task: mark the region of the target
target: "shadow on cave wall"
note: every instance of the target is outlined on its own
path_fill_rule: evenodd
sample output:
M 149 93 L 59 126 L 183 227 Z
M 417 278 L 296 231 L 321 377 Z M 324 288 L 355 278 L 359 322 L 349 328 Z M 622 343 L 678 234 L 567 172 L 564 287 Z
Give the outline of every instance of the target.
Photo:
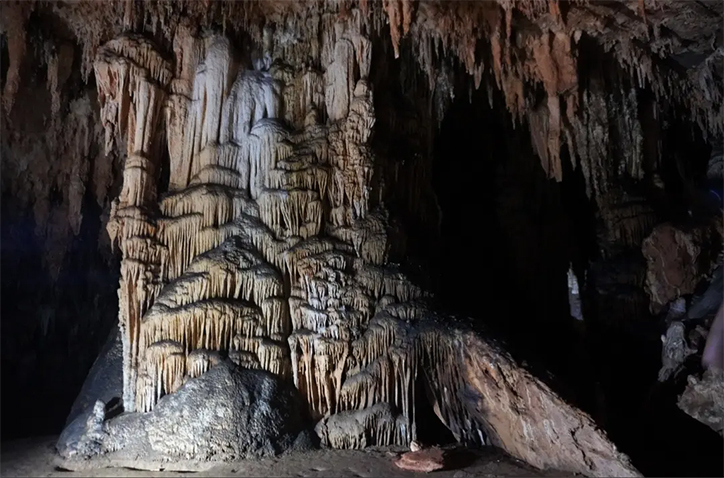
M 46 31 L 48 24 L 33 16 L 28 26 L 29 35 L 33 40 L 21 68 L 23 77 L 10 118 L 13 128 L 23 134 L 8 134 L 7 124 L 3 123 L 2 142 L 2 196 L 0 206 L 0 340 L 2 360 L 1 383 L 2 420 L 1 431 L 3 440 L 59 433 L 86 376 L 117 317 L 117 290 L 119 267 L 100 240 L 104 226 L 102 219 L 107 203 L 99 205 L 94 184 L 89 180 L 81 204 L 82 221 L 78 235 L 69 233 L 66 252 L 57 279 L 52 278 L 43 260 L 49 253 L 45 231 L 54 227 L 68 231 L 68 224 L 54 224 L 50 221 L 36 229 L 33 200 L 13 195 L 12 181 L 21 179 L 32 185 L 32 191 L 22 191 L 31 198 L 42 193 L 50 186 L 37 183 L 40 176 L 29 164 L 36 156 L 24 156 L 31 142 L 38 147 L 33 150 L 55 161 L 63 161 L 62 139 L 52 138 L 53 133 L 47 122 L 51 114 L 46 71 L 41 57 L 43 42 L 54 40 L 54 32 Z M 93 105 L 94 83 L 86 84 L 80 77 L 80 70 L 75 68 L 62 93 L 61 114 L 65 115 L 70 101 L 88 94 Z M 60 190 L 50 190 L 48 217 L 53 218 L 56 212 L 69 209 Z M 93 142 L 89 147 L 88 159 L 91 178 L 100 145 Z M 7 63 L 7 42 L 1 44 L 4 83 Z M 115 182 L 108 194 L 112 198 L 120 185 Z M 77 48 L 76 61 L 81 52 Z
M 57 433 L 62 428 L 69 410 L 117 316 L 117 268 L 107 265 L 98 248 L 97 241 L 100 225 L 100 212 L 94 200 L 86 201 L 86 213 L 80 233 L 73 241 L 57 280 L 54 284 L 40 259 L 45 255 L 44 243 L 34 233 L 35 223 L 31 215 L 12 210 L 13 198 L 3 197 L 0 256 L 2 284 L 1 320 L 2 354 L 1 395 L 2 405 L 2 440 Z
M 0 253 L 2 294 L 1 311 L 2 323 L 2 440 L 58 433 L 64 423 L 69 410 L 117 316 L 117 267 L 107 264 L 98 247 L 101 213 L 94 199 L 86 198 L 81 233 L 74 239 L 57 280 L 54 284 L 40 258 L 46 253 L 43 241 L 34 234 L 35 223 L 31 214 L 12 210 L 13 198 L 3 197 Z

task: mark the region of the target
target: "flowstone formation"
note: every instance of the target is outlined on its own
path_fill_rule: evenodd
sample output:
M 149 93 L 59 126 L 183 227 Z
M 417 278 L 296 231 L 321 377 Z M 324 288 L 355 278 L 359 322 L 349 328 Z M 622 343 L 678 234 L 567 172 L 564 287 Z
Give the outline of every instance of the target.
M 371 139 L 376 120 L 370 78 L 373 50 L 356 10 L 345 21 L 329 14 L 317 19 L 320 48 L 300 54 L 304 46 L 266 28 L 261 51 L 245 62 L 224 35 L 194 35 L 190 29 L 179 28 L 173 43 L 175 63 L 143 36 L 124 34 L 101 47 L 94 67 L 107 147 L 124 138 L 127 153 L 121 193 L 113 205 L 107 232 L 122 254 L 119 318 L 123 347 L 123 415 L 108 420 L 99 412 L 89 413 L 86 437 L 65 447 L 75 455 L 123 464 L 139 445 L 134 435 L 150 436 L 151 423 L 162 432 L 144 453 L 143 460 L 232 458 L 249 455 L 249 433 L 263 437 L 278 430 L 231 414 L 226 421 L 173 422 L 201 399 L 204 386 L 216 390 L 224 385 L 212 379 L 222 371 L 260 369 L 282 382 L 295 384 L 306 404 L 322 443 L 335 448 L 409 444 L 417 437 L 416 402 L 431 399 L 436 414 L 458 441 L 470 445 L 497 445 L 541 467 L 557 467 L 598 475 L 630 476 L 638 473 L 585 415 L 559 400 L 547 387 L 519 369 L 504 353 L 478 338 L 463 340 L 467 327 L 436 316 L 428 306 L 429 293 L 409 281 L 391 257 L 406 247 L 384 204 L 385 187 L 394 187 L 373 153 Z M 283 438 L 269 436 L 263 450 L 289 450 L 301 423 Z M 524 410 L 536 396 L 556 418 L 544 421 Z M 417 376 L 423 375 L 430 394 L 427 398 L 414 395 Z M 226 407 L 224 393 L 210 392 L 216 399 L 201 407 Z M 293 400 L 282 401 L 287 415 L 296 413 Z M 571 433 L 588 439 L 565 440 Z M 572 459 L 567 447 L 579 450 Z
M 150 412 L 162 396 L 174 393 L 187 380 L 200 375 L 213 365 L 212 352 L 221 351 L 240 367 L 263 369 L 294 382 L 316 418 L 387 403 L 401 418 L 390 422 L 370 412 L 365 425 L 379 444 L 406 444 L 415 437 L 413 383 L 421 356 L 432 355 L 437 385 L 459 390 L 447 348 L 436 343 L 440 337 L 413 333 L 411 325 L 424 315 L 424 292 L 386 262 L 391 245 L 387 212 L 370 197 L 381 192 L 373 182 L 374 160 L 369 143 L 375 119 L 369 82 L 371 43 L 364 36 L 330 28 L 318 61 L 325 66 L 323 74 L 307 66 L 285 64 L 275 58 L 271 36 L 254 70 L 239 63 L 227 39 L 221 36 L 179 36 L 174 53 L 181 60 L 174 70 L 146 39 L 126 35 L 104 46 L 95 67 L 108 145 L 117 135 L 126 137 L 128 152 L 122 194 L 114 204 L 109 233 L 123 254 L 119 320 L 124 342 L 124 404 L 126 411 Z M 454 401 L 441 397 L 448 423 L 462 441 L 485 444 L 483 426 Z M 169 191 L 155 204 L 162 130 L 169 150 Z M 342 447 L 352 444 L 328 436 L 331 445 Z

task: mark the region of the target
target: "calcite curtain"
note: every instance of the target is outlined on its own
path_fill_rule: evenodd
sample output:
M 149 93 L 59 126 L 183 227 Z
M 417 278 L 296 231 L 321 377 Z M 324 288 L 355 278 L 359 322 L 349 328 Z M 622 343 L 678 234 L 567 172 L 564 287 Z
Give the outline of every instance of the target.
M 363 419 L 378 444 L 405 444 L 414 438 L 414 383 L 419 361 L 430 362 L 440 418 L 463 440 L 485 444 L 485 433 L 453 395 L 464 387 L 449 358 L 452 344 L 431 332 L 413 331 L 409 324 L 422 320 L 425 293 L 386 262 L 390 245 L 388 215 L 381 201 L 380 183 L 374 183 L 375 159 L 369 143 L 376 120 L 370 87 L 371 41 L 362 34 L 358 13 L 344 23 L 328 15 L 319 23 L 323 40 L 317 52 L 302 52 L 305 46 L 265 32 L 263 51 L 253 66 L 240 63 L 229 41 L 222 35 L 193 36 L 189 31 L 176 34 L 174 66 L 143 37 L 125 34 L 103 46 L 94 65 L 108 148 L 116 138 L 125 138 L 127 155 L 121 195 L 113 204 L 109 233 L 122 252 L 119 320 L 124 342 L 124 404 L 127 410 L 150 411 L 162 395 L 175 392 L 187 379 L 200 375 L 224 352 L 240 366 L 259 368 L 294 380 L 317 418 L 351 410 L 369 410 Z M 377 420 L 375 404 L 391 404 L 402 416 L 396 420 Z M 169 191 L 159 197 L 156 187 L 164 158 L 168 157 Z M 309 55 L 315 55 L 320 71 L 305 64 Z

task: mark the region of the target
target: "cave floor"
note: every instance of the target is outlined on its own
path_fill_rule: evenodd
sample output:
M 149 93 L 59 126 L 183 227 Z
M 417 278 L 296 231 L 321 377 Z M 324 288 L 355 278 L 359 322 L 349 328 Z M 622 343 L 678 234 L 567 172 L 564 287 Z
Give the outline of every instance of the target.
M 191 474 L 199 476 L 227 476 L 250 477 L 272 476 L 277 477 L 400 477 L 426 476 L 424 473 L 414 473 L 397 468 L 394 463 L 397 455 L 404 450 L 391 448 L 375 448 L 363 450 L 319 450 L 303 453 L 295 453 L 271 459 L 239 461 L 235 463 L 216 465 L 207 470 L 193 473 L 179 472 L 142 471 L 129 468 L 109 468 L 72 472 L 59 468 L 54 448 L 57 436 L 26 439 L 3 443 L 0 452 L 0 474 L 4 477 L 29 476 L 38 477 L 75 476 L 98 477 L 130 477 L 187 476 Z M 442 478 L 504 477 L 544 477 L 577 476 L 554 471 L 539 471 L 510 457 L 500 451 L 492 449 L 475 452 L 475 459 L 462 467 L 434 472 L 434 476 Z

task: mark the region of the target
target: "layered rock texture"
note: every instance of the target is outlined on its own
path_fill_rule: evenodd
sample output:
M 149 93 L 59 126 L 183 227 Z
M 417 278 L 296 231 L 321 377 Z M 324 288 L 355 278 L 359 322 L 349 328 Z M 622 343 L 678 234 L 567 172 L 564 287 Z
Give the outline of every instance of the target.
M 108 232 L 122 254 L 119 319 L 123 342 L 124 409 L 128 412 L 151 413 L 164 396 L 178 394 L 213 367 L 222 353 L 240 368 L 263 369 L 294 384 L 305 398 L 312 416 L 326 423 L 316 428 L 324 444 L 340 448 L 374 445 L 406 445 L 416 437 L 415 378 L 424 373 L 440 418 L 460 442 L 473 445 L 498 444 L 540 466 L 555 466 L 596 473 L 636 473 L 582 414 L 555 399 L 553 393 L 525 374 L 503 389 L 504 394 L 530 393 L 527 400 L 547 400 L 560 417 L 544 424 L 536 416 L 517 413 L 523 403 L 509 406 L 493 397 L 503 375 L 519 373 L 513 362 L 489 365 L 494 378 L 472 387 L 481 398 L 479 404 L 463 397 L 484 366 L 503 352 L 486 352 L 486 342 L 462 343 L 459 331 L 447 326 L 424 305 L 428 294 L 408 280 L 388 258 L 404 247 L 384 206 L 385 182 L 375 168 L 376 159 L 369 144 L 376 118 L 369 81 L 372 47 L 360 28 L 357 10 L 346 21 L 319 19 L 323 41 L 318 59 L 323 72 L 287 60 L 298 57 L 284 52 L 292 46 L 268 31 L 255 69 L 245 67 L 225 36 L 180 34 L 175 44 L 176 71 L 150 41 L 138 35 L 125 35 L 102 46 L 94 66 L 108 148 L 116 138 L 125 138 L 127 151 L 121 194 L 112 206 Z M 582 428 L 605 448 L 603 462 L 566 458 L 568 448 L 581 448 L 582 456 L 602 454 L 588 443 L 560 441 L 560 434 L 579 433 Z M 159 196 L 157 176 L 163 166 L 161 148 L 168 149 L 168 192 Z M 546 436 L 552 449 L 543 453 L 529 447 Z M 217 451 L 186 456 L 201 459 Z M 523 427 L 524 435 L 506 431 Z M 124 447 L 104 444 L 110 450 Z
M 708 2 L 417 2 L 404 0 L 381 2 L 108 2 L 100 9 L 94 1 L 37 5 L 27 2 L 8 4 L 3 26 L 8 46 L 8 68 L 4 75 L 3 106 L 8 117 L 16 119 L 27 36 L 37 16 L 54 16 L 63 35 L 75 35 L 79 48 L 74 52 L 48 47 L 46 57 L 51 111 L 57 136 L 67 182 L 59 199 L 46 187 L 18 187 L 32 207 L 36 224 L 52 224 L 48 217 L 69 217 L 68 224 L 46 235 L 48 267 L 58 276 L 69 250 L 69 237 L 80 232 L 84 199 L 92 194 L 105 212 L 106 239 L 119 256 L 118 321 L 122 346 L 123 416 L 108 418 L 103 402 L 87 401 L 81 421 L 87 426 L 65 455 L 92 457 L 149 452 L 143 460 L 226 459 L 289 450 L 307 424 L 291 423 L 303 405 L 323 444 L 338 448 L 409 444 L 418 437 L 418 404 L 426 399 L 457 442 L 475 446 L 495 445 L 532 464 L 599 476 L 633 476 L 639 473 L 586 414 L 571 406 L 474 327 L 435 311 L 431 290 L 410 276 L 409 252 L 432 248 L 440 217 L 431 180 L 434 135 L 455 96 L 485 89 L 515 127 L 525 130 L 544 177 L 560 183 L 566 170 L 582 175 L 586 195 L 597 205 L 601 254 L 594 268 L 605 269 L 628 251 L 638 250 L 658 220 L 656 209 L 621 186 L 626 182 L 658 179 L 666 154 L 661 133 L 643 136 L 660 117 L 696 126 L 698 136 L 715 140 L 723 135 L 720 14 Z M 652 304 L 659 307 L 693 288 L 704 265 L 681 258 L 689 290 L 670 279 L 648 278 Z M 80 81 L 95 82 L 95 91 L 68 105 L 61 100 L 69 63 Z M 226 429 L 209 417 L 174 427 L 172 416 L 188 416 L 202 405 L 206 389 Z M 643 284 L 645 261 L 614 278 L 598 274 L 595 286 Z M 566 263 L 576 319 L 587 317 L 579 297 L 592 287 Z M 642 286 L 635 295 L 613 305 L 613 312 L 639 316 L 648 306 Z M 6 147 L 18 153 L 6 169 L 17 178 L 27 167 L 21 138 Z M 644 246 L 668 260 L 665 239 L 680 245 L 679 236 L 661 233 Z M 34 165 L 28 181 L 44 185 L 64 177 Z M 696 32 L 669 21 L 673 13 L 697 18 Z M 583 53 L 608 51 L 604 64 L 588 64 Z M 302 398 L 273 399 L 292 384 Z M 238 411 L 259 401 L 263 410 L 252 417 Z M 415 385 L 423 380 L 428 393 L 421 398 Z

